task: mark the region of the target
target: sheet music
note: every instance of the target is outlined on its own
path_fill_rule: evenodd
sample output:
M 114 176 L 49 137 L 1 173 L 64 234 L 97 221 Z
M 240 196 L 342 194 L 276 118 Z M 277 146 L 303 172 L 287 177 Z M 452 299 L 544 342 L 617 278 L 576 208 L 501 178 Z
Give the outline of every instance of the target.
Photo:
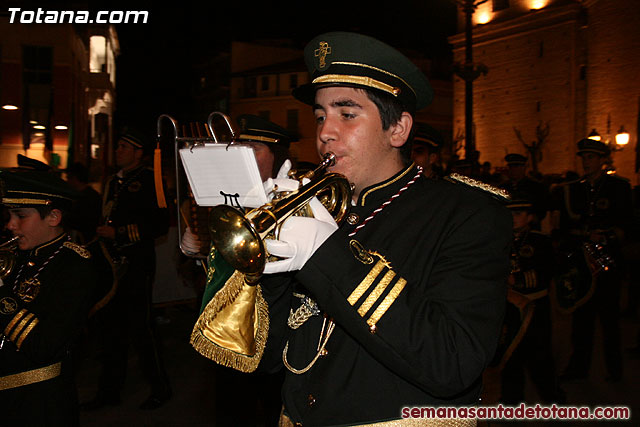
M 257 207 L 267 203 L 267 198 L 264 190 L 253 149 L 249 146 L 220 144 L 206 144 L 202 146 L 196 146 L 192 148 L 184 148 L 179 150 L 183 166 L 196 202 L 199 206 L 213 206 L 223 204 L 246 207 Z

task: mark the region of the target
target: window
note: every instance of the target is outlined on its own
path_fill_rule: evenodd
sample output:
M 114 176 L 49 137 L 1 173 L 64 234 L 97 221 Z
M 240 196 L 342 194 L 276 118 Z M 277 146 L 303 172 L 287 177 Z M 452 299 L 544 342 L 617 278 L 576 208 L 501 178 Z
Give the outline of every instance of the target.
M 298 85 L 298 75 L 296 74 L 290 74 L 289 77 L 289 88 L 292 89 L 297 87 Z
M 255 77 L 249 77 L 244 80 L 245 85 L 244 90 L 244 97 L 255 97 L 257 92 L 257 82 Z
M 32 143 L 44 143 L 45 148 L 52 150 L 53 144 L 51 133 L 51 121 L 53 113 L 53 93 L 52 82 L 53 60 L 53 48 L 45 46 L 23 46 L 22 58 L 23 72 L 23 95 L 24 103 L 23 126 L 23 146 L 28 149 Z
M 107 72 L 107 42 L 106 37 L 102 36 L 95 35 L 90 37 L 90 72 L 94 73 Z
M 263 76 L 261 79 L 261 90 L 264 91 L 268 91 L 269 89 L 269 77 L 267 76 Z
M 52 80 L 53 47 L 31 46 L 23 46 L 23 76 L 26 82 L 31 83 L 51 84 Z

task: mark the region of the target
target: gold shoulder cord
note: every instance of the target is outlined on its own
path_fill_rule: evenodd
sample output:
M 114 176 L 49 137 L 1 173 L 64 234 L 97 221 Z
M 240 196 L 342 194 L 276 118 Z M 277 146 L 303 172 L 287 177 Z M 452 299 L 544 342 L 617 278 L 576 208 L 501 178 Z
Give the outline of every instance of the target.
M 319 341 L 316 355 L 306 367 L 302 369 L 297 369 L 291 366 L 288 362 L 287 358 L 288 348 L 289 343 L 288 340 L 283 351 L 283 362 L 286 368 L 291 372 L 298 375 L 303 374 L 313 367 L 321 355 L 326 354 L 325 348 L 332 333 L 335 328 L 335 324 L 333 320 L 329 320 L 328 325 L 326 329 L 326 334 L 323 339 L 323 337 L 327 320 L 326 316 L 324 319 Z

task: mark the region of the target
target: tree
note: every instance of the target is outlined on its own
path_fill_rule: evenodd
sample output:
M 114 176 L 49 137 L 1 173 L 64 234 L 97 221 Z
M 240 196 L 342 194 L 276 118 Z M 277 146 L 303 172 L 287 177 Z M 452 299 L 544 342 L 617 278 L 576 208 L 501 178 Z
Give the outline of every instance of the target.
M 514 126 L 513 128 L 517 138 L 523 145 L 527 151 L 531 160 L 531 166 L 533 171 L 537 173 L 538 171 L 538 165 L 542 160 L 542 153 L 541 149 L 548 137 L 550 130 L 550 126 L 548 121 L 544 127 L 540 121 L 536 127 L 536 139 L 529 144 L 525 142 L 519 129 Z

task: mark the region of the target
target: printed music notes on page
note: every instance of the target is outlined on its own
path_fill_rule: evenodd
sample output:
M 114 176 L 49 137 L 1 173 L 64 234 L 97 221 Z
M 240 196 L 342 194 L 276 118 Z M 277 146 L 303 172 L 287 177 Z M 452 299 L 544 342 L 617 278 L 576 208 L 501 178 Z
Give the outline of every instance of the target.
M 196 202 L 199 206 L 212 206 L 224 204 L 247 207 L 260 207 L 268 201 L 264 190 L 253 149 L 247 146 L 220 144 L 206 144 L 201 146 L 180 149 L 179 151 L 183 166 Z

